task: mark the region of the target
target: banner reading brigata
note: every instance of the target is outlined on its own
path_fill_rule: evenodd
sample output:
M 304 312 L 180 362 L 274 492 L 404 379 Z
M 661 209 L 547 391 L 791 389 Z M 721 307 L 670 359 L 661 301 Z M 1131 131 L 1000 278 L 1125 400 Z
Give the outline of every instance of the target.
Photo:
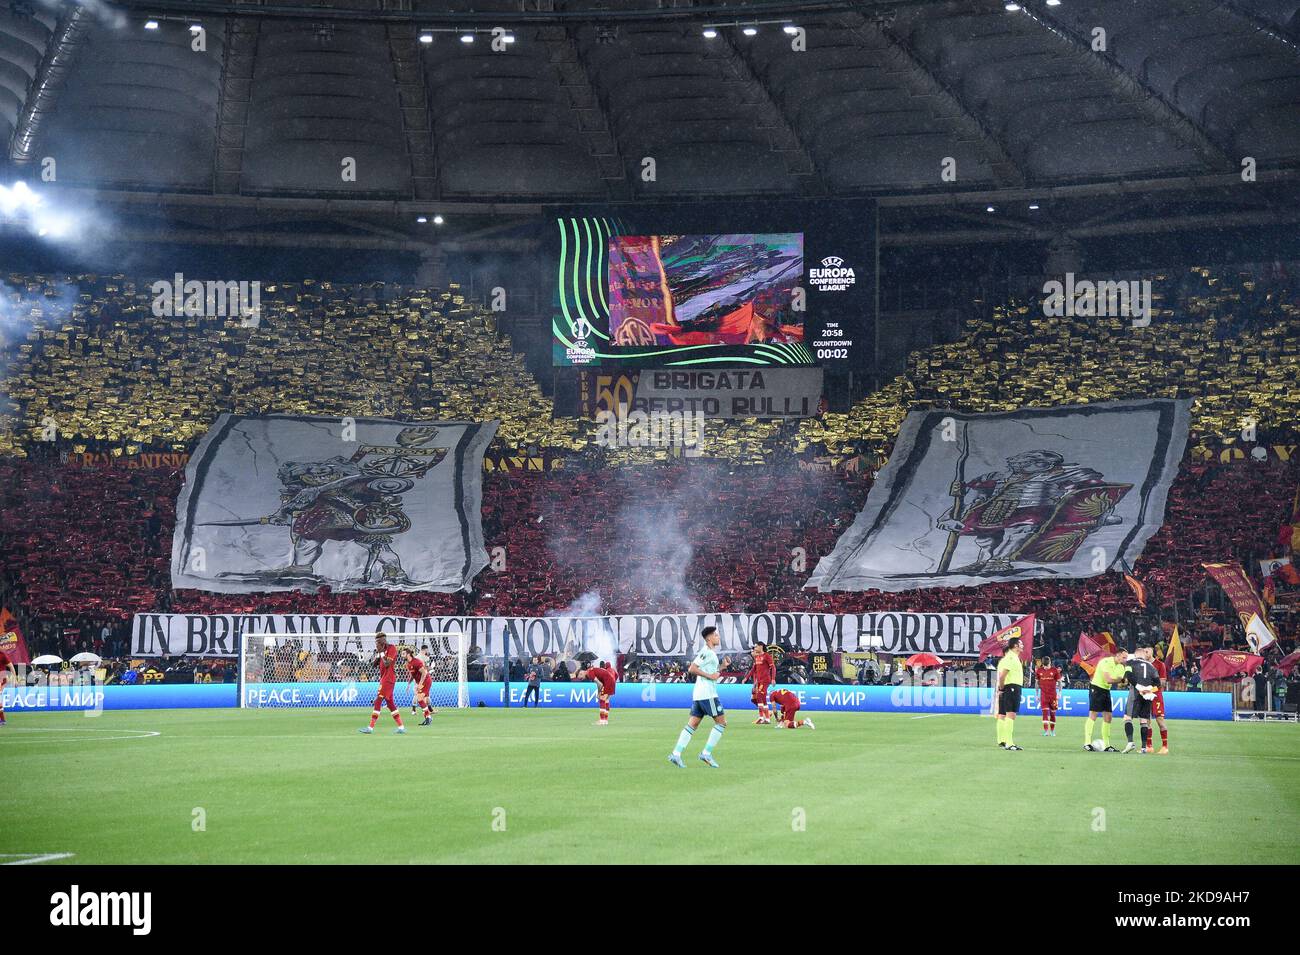
M 178 500 L 171 569 L 173 587 L 233 593 L 330 588 L 338 592 L 365 589 L 452 591 L 465 589 L 487 562 L 481 527 L 481 490 L 484 453 L 498 423 L 404 422 L 375 418 L 339 419 L 286 415 L 252 417 L 223 413 L 200 444 L 186 470 L 186 482 Z
M 798 368 L 683 370 L 660 369 L 617 373 L 586 371 L 580 372 L 580 405 L 583 416 L 596 418 L 603 412 L 616 415 L 622 407 L 628 412 L 698 414 L 710 419 L 751 418 L 801 418 L 814 416 L 818 413 L 823 391 L 823 369 L 819 367 Z
M 690 655 L 699 646 L 701 629 L 712 624 L 720 629 L 723 652 L 745 652 L 756 642 L 776 643 L 791 651 L 846 652 L 865 650 L 905 655 L 924 651 L 943 656 L 976 657 L 980 641 L 1023 616 L 1019 614 L 878 612 L 857 614 L 773 613 L 637 614 L 596 617 L 405 617 L 370 615 L 197 615 L 153 613 L 135 615 L 130 649 L 133 656 L 180 655 L 236 655 L 241 637 L 293 637 L 305 651 L 368 653 L 372 648 L 368 635 L 378 631 L 414 641 L 426 634 L 468 633 L 473 650 L 486 657 L 500 657 L 508 639 L 510 656 L 576 653 L 586 650 L 603 657 L 626 652 L 657 656 Z
M 1162 525 L 1167 495 L 1187 443 L 1190 402 L 1158 399 L 980 414 L 916 409 L 904 422 L 889 462 L 877 478 L 862 512 L 818 565 L 807 585 L 825 591 L 897 591 L 1043 578 L 1060 580 L 1095 576 L 1116 568 L 1134 566 L 1147 541 Z

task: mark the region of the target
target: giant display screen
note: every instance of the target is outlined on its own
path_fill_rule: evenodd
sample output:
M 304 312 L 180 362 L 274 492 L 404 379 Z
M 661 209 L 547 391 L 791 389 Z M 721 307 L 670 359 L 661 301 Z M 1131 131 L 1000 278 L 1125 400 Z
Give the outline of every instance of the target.
M 829 203 L 792 201 L 639 205 L 608 210 L 558 210 L 550 221 L 554 277 L 553 358 L 559 366 L 632 365 L 643 367 L 827 365 L 849 369 L 870 363 L 875 319 L 875 206 L 867 200 Z

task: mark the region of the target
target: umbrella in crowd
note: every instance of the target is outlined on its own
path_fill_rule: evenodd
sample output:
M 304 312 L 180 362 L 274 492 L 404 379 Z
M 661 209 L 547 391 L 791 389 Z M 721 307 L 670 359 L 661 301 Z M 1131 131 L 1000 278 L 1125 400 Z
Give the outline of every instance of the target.
M 45 654 L 37 657 L 30 661 L 32 665 L 45 666 L 51 666 L 60 665 L 64 662 L 61 657 L 51 654 Z
M 70 658 L 70 662 L 74 663 L 97 664 L 102 662 L 101 657 L 91 652 L 80 652 Z
M 908 667 L 936 667 L 945 665 L 945 661 L 933 654 L 923 652 L 912 655 L 905 662 Z

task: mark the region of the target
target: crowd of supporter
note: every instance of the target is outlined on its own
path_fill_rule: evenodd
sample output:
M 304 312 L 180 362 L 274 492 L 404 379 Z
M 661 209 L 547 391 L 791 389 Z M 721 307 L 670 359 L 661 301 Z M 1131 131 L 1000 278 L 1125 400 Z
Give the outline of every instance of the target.
M 763 421 L 709 422 L 699 460 L 682 461 L 663 449 L 594 449 L 592 422 L 552 418 L 551 405 L 488 313 L 466 302 L 455 287 L 442 291 L 306 282 L 263 287 L 259 320 L 156 317 L 148 284 L 117 276 L 11 276 L 0 286 L 4 393 L 0 398 L 1 600 L 19 615 L 34 651 L 126 656 L 131 615 L 143 611 L 538 615 L 578 607 L 590 612 L 732 610 L 1037 612 L 1047 623 L 1045 651 L 1067 660 L 1080 631 L 1109 630 L 1124 640 L 1161 642 L 1176 621 L 1191 651 L 1243 645 L 1240 623 L 1201 567 L 1202 562 L 1268 558 L 1300 481 L 1295 423 L 1300 420 L 1300 304 L 1290 275 L 1195 269 L 1159 280 L 1152 326 L 1134 329 L 1126 318 L 1045 318 L 1039 303 L 1002 305 L 969 322 L 960 340 L 913 353 L 905 373 L 843 414 L 825 414 L 795 426 Z M 907 592 L 820 593 L 802 588 L 810 572 L 858 512 L 908 408 L 932 405 L 986 411 L 1148 396 L 1193 398 L 1193 446 L 1171 491 L 1165 523 L 1133 570 L 1152 592 L 1151 609 L 1141 611 L 1118 573 L 1064 583 L 1035 581 Z M 142 452 L 188 452 L 221 411 L 501 420 L 498 447 L 543 449 L 564 466 L 541 473 L 488 473 L 483 492 L 483 521 L 487 547 L 505 547 L 505 568 L 485 571 L 464 594 L 389 592 L 229 595 L 170 588 L 170 549 L 184 458 L 149 464 Z M 1274 616 L 1288 650 L 1296 639 L 1296 589 L 1279 581 Z

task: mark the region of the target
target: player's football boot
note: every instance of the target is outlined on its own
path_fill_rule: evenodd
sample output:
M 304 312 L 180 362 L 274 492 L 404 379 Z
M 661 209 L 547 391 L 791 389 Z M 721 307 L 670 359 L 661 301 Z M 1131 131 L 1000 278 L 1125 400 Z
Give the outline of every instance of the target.
M 1085 743 L 1082 749 L 1086 752 L 1093 752 L 1095 751 L 1091 743 Z
M 698 758 L 712 768 L 719 768 L 718 763 L 713 758 L 711 754 L 701 752 Z
M 431 725 L 432 721 L 431 716 L 427 716 L 418 724 L 421 726 L 426 726 Z
M 761 717 L 759 718 L 758 718 L 753 721 L 755 725 L 761 725 L 765 722 L 764 721 Z
M 1111 746 L 1106 746 L 1102 752 L 1109 752 L 1113 753 L 1116 752 L 1120 752 L 1115 747 Z
M 1162 755 L 1166 755 L 1169 753 L 1169 749 L 1167 746 L 1163 746 L 1158 752 L 1158 754 Z
M 810 730 L 814 730 L 815 728 L 813 723 L 810 719 L 804 719 L 804 725 Z
M 1023 751 L 1023 748 L 1014 744 L 1005 747 L 1007 751 Z
M 394 729 L 395 734 L 399 735 L 403 735 L 407 732 L 405 725 L 399 725 Z
M 1133 752 L 1137 749 L 1136 745 L 1131 741 L 1129 741 L 1124 748 L 1122 752 L 1125 754 Z
M 1055 737 L 1056 735 L 1055 729 L 1053 728 L 1054 729 L 1050 730 L 1049 734 L 1051 737 Z
M 675 753 L 670 753 L 667 760 L 672 764 L 680 768 L 685 768 L 685 765 L 679 754 Z
M 365 727 L 359 728 L 358 732 L 364 734 L 373 734 L 374 730 L 373 727 L 367 726 Z

